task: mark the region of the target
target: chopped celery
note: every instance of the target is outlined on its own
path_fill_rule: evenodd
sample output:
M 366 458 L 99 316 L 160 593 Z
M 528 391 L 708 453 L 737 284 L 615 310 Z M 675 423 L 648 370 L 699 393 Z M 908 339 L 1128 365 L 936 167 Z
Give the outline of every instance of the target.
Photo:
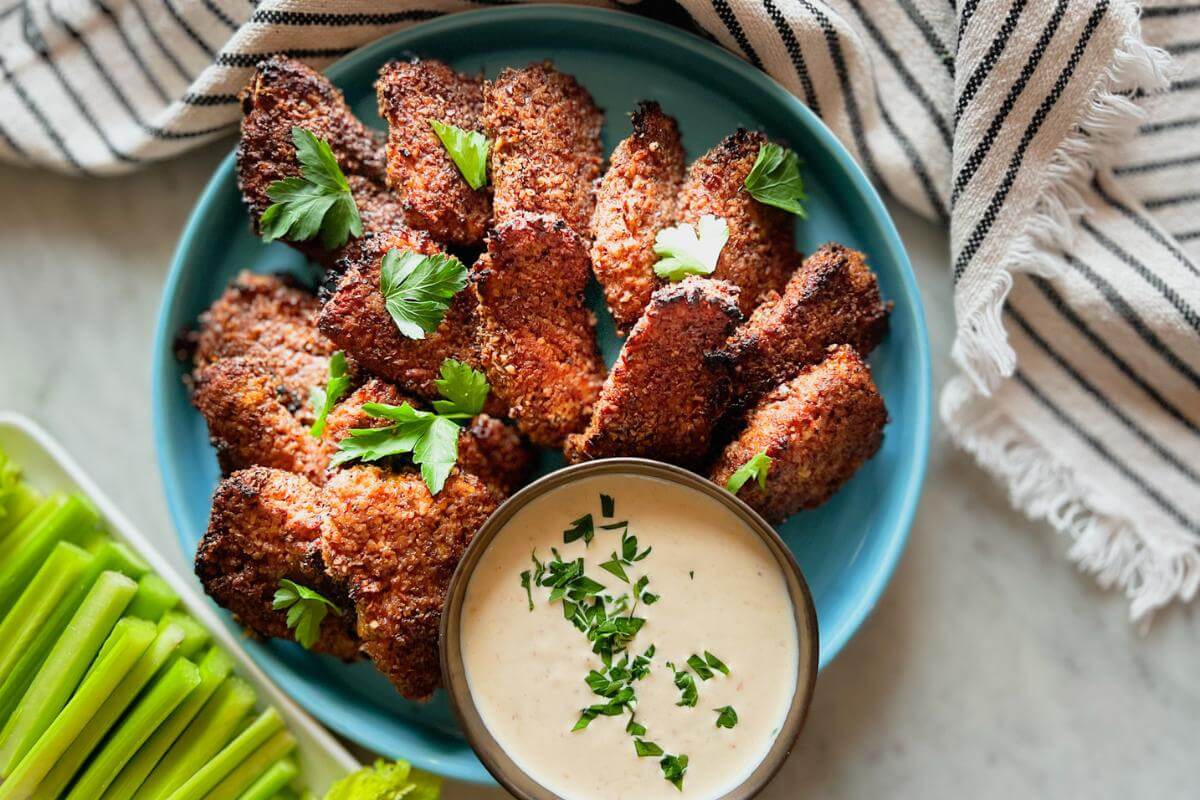
M 163 614 L 177 605 L 179 601 L 179 597 L 165 580 L 152 573 L 147 573 L 140 578 L 137 592 L 127 611 L 128 615 L 156 622 L 161 618 Z
M 99 798 L 146 739 L 154 732 L 201 682 L 200 672 L 194 664 L 182 658 L 174 661 L 151 685 L 106 740 L 101 750 L 90 762 L 67 796 L 68 800 L 92 800 Z M 53 782 L 47 779 L 48 788 L 53 788 Z
M 99 577 L 57 641 L 0 734 L 0 777 L 8 777 L 63 708 L 106 639 L 117 623 L 118 617 L 136 590 L 136 584 L 129 578 L 116 572 L 104 572 Z
M 30 513 L 41 503 L 43 499 L 39 492 L 26 484 L 21 483 L 8 489 L 0 503 L 3 512 L 0 516 L 0 540 L 2 540 Z
M 38 527 L 66 502 L 66 496 L 60 493 L 54 493 L 43 500 L 24 517 L 0 542 L 0 563 L 4 563 L 11 559 L 15 553 L 31 536 Z
M 99 516 L 87 502 L 76 496 L 71 496 L 59 507 L 30 532 L 25 541 L 20 544 L 10 556 L 0 561 L 0 613 L 6 612 L 57 543 L 63 539 L 78 544 L 86 544 L 95 534 L 99 526 Z
M 91 557 L 87 552 L 69 542 L 60 542 L 52 551 L 9 613 L 0 624 L 0 642 L 4 643 L 0 651 L 0 681 L 9 673 L 65 596 L 69 594 L 74 584 L 84 573 Z
M 290 757 L 278 760 L 270 767 L 239 796 L 237 800 L 269 800 L 284 789 L 297 777 L 299 770 L 294 760 Z
M 91 753 L 96 749 L 109 731 L 142 690 L 168 661 L 177 649 L 184 636 L 183 630 L 176 626 L 158 627 L 156 637 L 135 665 L 104 701 L 72 743 L 70 747 L 58 760 L 39 788 L 49 797 L 58 797 L 63 791 Z
M 269 739 L 236 765 L 213 789 L 203 796 L 207 800 L 239 800 L 271 767 L 275 763 L 293 751 L 296 744 L 295 737 L 284 728 Z
M 42 788 L 43 779 L 69 749 L 75 739 L 139 660 L 155 637 L 155 625 L 144 621 L 126 618 L 120 621 L 111 635 L 116 640 L 55 719 L 0 786 L 0 800 L 24 800 L 31 797 L 55 797 Z
M 225 653 L 215 647 L 209 649 L 199 661 L 200 683 L 141 746 L 133 757 L 124 767 L 105 793 L 104 800 L 129 800 L 146 779 L 170 747 L 230 674 L 232 662 Z
M 180 611 L 167 611 L 159 621 L 160 627 L 170 623 L 179 627 L 184 631 L 184 637 L 177 651 L 179 655 L 185 658 L 190 658 L 195 655 L 207 644 L 209 636 L 205 628 L 184 612 Z
M 274 708 L 268 708 L 219 752 L 188 777 L 186 781 L 168 796 L 168 800 L 202 800 L 238 765 L 280 732 L 285 732 L 282 719 Z
M 256 698 L 250 686 L 238 678 L 231 678 L 226 681 L 174 743 L 136 793 L 137 800 L 152 800 L 166 797 L 181 785 L 234 738 L 237 727 L 254 705 Z
M 123 543 L 108 539 L 100 543 L 94 552 L 97 556 L 103 558 L 106 564 L 104 568 L 119 572 L 137 580 L 150 571 L 149 565 L 133 550 Z

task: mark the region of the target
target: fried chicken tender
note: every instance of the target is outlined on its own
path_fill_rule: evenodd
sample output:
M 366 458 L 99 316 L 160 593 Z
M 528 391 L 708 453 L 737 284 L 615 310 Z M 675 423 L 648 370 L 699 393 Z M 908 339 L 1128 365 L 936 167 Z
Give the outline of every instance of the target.
M 772 458 L 764 492 L 754 480 L 746 482 L 737 495 L 772 522 L 779 522 L 800 509 L 811 509 L 826 501 L 880 448 L 888 413 L 868 368 L 851 346 L 833 347 L 824 361 L 804 369 L 799 375 L 764 397 L 748 416 L 744 432 L 724 450 L 711 470 L 711 479 L 723 487 L 734 472 L 760 452 Z
M 368 371 L 396 384 L 404 391 L 426 398 L 439 398 L 435 383 L 442 363 L 446 358 L 453 358 L 477 367 L 480 363 L 476 341 L 475 298 L 469 287 L 457 293 L 439 329 L 421 339 L 411 339 L 401 334 L 387 310 L 380 286 L 382 257 L 392 248 L 430 255 L 440 252 L 425 233 L 405 228 L 364 238 L 354 254 L 340 263 L 344 273 L 332 295 L 321 310 L 318 323 L 320 331 Z
M 686 466 L 698 465 L 708 454 L 714 425 L 723 414 L 729 395 L 727 364 L 711 355 L 741 320 L 738 304 L 738 289 L 730 283 L 693 276 L 656 290 L 646 311 L 632 331 L 604 385 L 587 430 L 567 439 L 565 453 L 571 462 L 619 456 L 646 457 Z
M 866 264 L 864 254 L 830 242 L 811 255 L 790 279 L 783 294 L 768 297 L 730 339 L 723 352 L 732 362 L 737 403 L 747 406 L 781 383 L 794 377 L 804 366 L 822 361 L 830 344 L 849 344 L 865 358 L 886 334 L 889 308 L 881 299 L 875 275 Z
M 238 183 L 257 234 L 260 217 L 272 203 L 266 192 L 274 181 L 301 175 L 291 131 L 296 125 L 327 141 L 350 185 L 366 233 L 385 231 L 404 221 L 404 211 L 386 185 L 386 165 L 381 137 L 358 120 L 348 107 L 341 92 L 331 84 L 327 78 L 299 61 L 275 55 L 259 63 L 252 79 L 240 95 L 243 117 L 237 153 Z M 288 242 L 314 261 L 331 267 L 340 256 L 340 250 L 326 251 L 317 238 L 306 242 Z
M 453 473 L 437 496 L 432 496 L 418 474 L 409 471 L 390 473 L 374 467 L 364 466 L 339 471 L 325 487 L 328 513 L 321 532 L 322 552 L 331 577 L 346 584 L 355 607 L 363 650 L 407 699 L 427 699 L 440 684 L 438 649 L 439 624 L 449 580 L 470 539 L 498 504 L 494 494 L 478 479 L 463 473 Z
M 320 304 L 315 296 L 286 277 L 275 275 L 256 275 L 244 270 L 230 284 L 218 300 L 198 318 L 198 329 L 192 336 L 194 347 L 194 362 L 197 372 L 223 358 L 242 357 L 258 362 L 278 379 L 278 384 L 286 391 L 280 396 L 284 405 L 305 416 L 310 387 L 326 382 L 329 358 L 336 348 L 316 328 Z
M 195 558 L 195 573 L 209 595 L 219 604 L 233 613 L 243 625 L 259 636 L 295 639 L 286 623 L 287 611 L 273 609 L 272 601 L 281 579 L 288 579 L 319 592 L 340 608 L 343 614 L 327 613 L 320 626 L 320 635 L 312 649 L 350 661 L 359 655 L 355 612 L 344 591 L 324 572 L 320 550 L 321 524 L 326 510 L 319 490 L 301 476 L 262 466 L 233 473 L 219 484 L 215 494 L 208 528 L 200 543 Z
M 695 226 L 703 215 L 713 215 L 726 221 L 729 237 L 721 252 L 713 277 L 730 281 L 741 288 L 740 305 L 743 313 L 748 315 L 768 292 L 782 290 L 796 262 L 793 216 L 783 210 L 760 203 L 744 190 L 743 184 L 767 138 L 760 133 L 739 129 L 691 165 L 678 200 L 677 221 Z
M 595 202 L 594 186 L 601 173 L 602 154 L 600 135 L 604 117 L 587 91 L 574 78 L 557 71 L 548 61 L 516 69 L 508 68 L 485 86 L 484 125 L 487 136 L 492 139 L 491 168 L 495 224 L 501 224 L 518 211 L 558 215 L 580 236 L 587 236 Z
M 428 232 L 439 241 L 454 245 L 471 246 L 483 242 L 491 211 L 490 198 L 486 189 L 473 190 L 463 177 L 429 123 L 435 121 L 470 131 L 482 131 L 483 82 L 481 77 L 459 74 L 441 61 L 415 59 L 408 62 L 391 62 L 383 67 L 376 85 L 380 114 L 388 124 L 387 159 L 387 182 L 399 195 L 409 225 Z
M 610 159 L 610 166 L 599 185 L 591 229 L 594 241 L 591 252 L 594 272 L 605 292 L 607 304 L 619 331 L 623 336 L 640 318 L 654 291 L 661 283 L 653 268 L 658 259 L 653 248 L 657 232 L 673 223 L 677 197 L 683 180 L 685 157 L 676 121 L 664 113 L 656 102 L 642 102 L 632 116 L 633 134 L 618 145 Z
M 535 444 L 558 448 L 566 436 L 584 428 L 605 375 L 595 336 L 595 319 L 585 305 L 583 294 L 591 267 L 585 242 L 564 222 L 555 216 L 514 213 L 491 232 L 487 251 L 476 265 L 475 290 L 479 301 L 480 343 L 483 364 L 493 391 L 508 405 L 510 417 Z
M 515 430 L 498 419 L 482 413 L 473 418 L 460 435 L 458 442 L 458 464 L 460 469 L 477 477 L 496 493 L 498 498 L 505 499 L 527 480 L 533 464 L 533 451 Z

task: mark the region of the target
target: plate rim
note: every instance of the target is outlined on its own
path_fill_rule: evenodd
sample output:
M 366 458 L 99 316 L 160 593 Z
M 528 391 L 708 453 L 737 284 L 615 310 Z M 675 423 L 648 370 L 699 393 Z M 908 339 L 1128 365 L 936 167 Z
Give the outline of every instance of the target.
M 862 197 L 879 229 L 883 242 L 897 265 L 904 296 L 891 301 L 906 306 L 916 323 L 915 344 L 916 419 L 911 420 L 916 447 L 907 457 L 909 467 L 898 510 L 893 516 L 894 534 L 880 555 L 879 567 L 864 580 L 865 589 L 835 631 L 823 631 L 819 671 L 832 662 L 871 614 L 890 583 L 909 540 L 928 467 L 932 427 L 932 365 L 927 323 L 920 291 L 908 255 L 891 216 L 876 189 L 847 148 L 814 112 L 773 78 L 718 45 L 681 28 L 624 10 L 546 3 L 452 12 L 393 32 L 353 51 L 322 70 L 335 82 L 358 63 L 405 50 L 395 42 L 427 32 L 469 28 L 503 18 L 518 17 L 545 22 L 567 22 L 631 30 L 683 48 L 734 73 L 737 79 L 751 82 L 804 121 L 809 130 L 837 161 L 837 166 Z M 184 503 L 176 469 L 168 470 L 169 452 L 166 418 L 168 368 L 174 365 L 177 331 L 168 328 L 175 309 L 188 253 L 195 248 L 204 210 L 214 203 L 230 173 L 236 175 L 236 145 L 217 165 L 190 212 L 174 249 L 155 321 L 151 371 L 152 425 L 159 476 L 176 539 L 183 545 Z M 405 756 L 416 766 L 456 780 L 485 785 L 493 782 L 478 760 L 468 768 L 434 759 Z M 363 745 L 363 736 L 358 729 L 345 723 L 337 714 L 325 713 L 324 704 L 313 707 L 305 689 L 303 705 L 332 730 Z M 296 689 L 287 685 L 284 690 L 293 695 Z

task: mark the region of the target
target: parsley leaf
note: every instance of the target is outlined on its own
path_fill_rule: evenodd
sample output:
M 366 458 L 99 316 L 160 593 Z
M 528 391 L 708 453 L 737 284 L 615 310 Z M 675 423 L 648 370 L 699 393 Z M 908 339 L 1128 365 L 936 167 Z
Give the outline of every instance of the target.
M 744 485 L 751 479 L 757 479 L 760 490 L 765 491 L 768 472 L 773 460 L 764 451 L 755 455 L 733 473 L 726 482 L 726 489 L 736 495 Z
M 677 706 L 686 707 L 696 707 L 698 699 L 698 693 L 693 676 L 685 670 L 678 670 L 673 663 L 668 662 L 666 666 L 674 672 L 674 684 L 680 690 L 681 694 L 680 700 L 676 703 Z
M 460 415 L 467 418 L 476 416 L 482 411 L 490 390 L 490 385 L 484 373 L 474 369 L 468 365 L 455 359 L 445 359 L 440 366 L 441 378 L 435 381 L 438 391 L 446 399 L 433 401 L 433 407 L 441 415 Z
M 734 728 L 738 723 L 738 716 L 736 710 L 731 706 L 727 705 L 713 710 L 717 712 L 718 716 L 716 722 L 716 727 L 721 728 Z
M 615 503 L 612 497 L 602 493 L 600 496 L 601 503 L 602 515 L 605 518 L 613 518 L 615 511 Z
M 295 630 L 296 641 L 308 650 L 319 638 L 321 623 L 330 609 L 339 616 L 343 613 L 339 607 L 317 592 L 287 579 L 281 579 L 273 600 L 273 609 L 278 610 L 287 609 L 287 628 Z
M 414 463 L 421 468 L 422 477 L 432 494 L 438 494 L 457 460 L 459 427 L 454 421 L 435 413 L 417 410 L 408 403 L 397 406 L 373 403 L 363 405 L 364 412 L 373 417 L 391 419 L 393 424 L 379 428 L 352 429 L 347 437 L 339 443 L 339 450 L 331 460 L 331 466 L 338 466 L 355 459 L 367 462 L 390 456 L 411 454 Z
M 262 239 L 268 243 L 282 237 L 294 241 L 308 241 L 320 233 L 323 246 L 328 250 L 342 246 L 350 236 L 359 237 L 363 232 L 361 219 L 349 185 L 328 143 L 302 127 L 293 127 L 291 133 L 301 167 L 301 176 L 286 178 L 272 183 L 267 189 L 267 195 L 274 202 L 262 214 L 259 223 Z
M 408 250 L 393 248 L 384 255 L 381 265 L 380 289 L 385 299 L 386 307 L 401 334 L 410 339 L 424 339 L 426 334 L 434 332 L 442 322 L 453 296 L 467 286 L 467 268 L 455 257 L 443 254 L 427 256 Z
M 328 370 L 328 381 L 325 387 L 313 386 L 310 391 L 310 403 L 316 415 L 316 419 L 310 429 L 310 434 L 315 437 L 320 437 L 324 430 L 328 414 L 349 388 L 350 379 L 347 374 L 346 361 L 343 351 L 336 351 L 330 359 Z
M 706 681 L 712 678 L 714 674 L 704 660 L 697 655 L 693 654 L 687 659 L 687 663 L 692 669 L 702 680 Z
M 708 666 L 715 670 L 716 670 L 727 676 L 730 674 L 730 669 L 725 663 L 709 651 L 705 650 L 704 653 L 704 658 Z
M 753 198 L 764 204 L 776 207 L 804 218 L 806 213 L 800 202 L 806 199 L 800 172 L 801 161 L 793 150 L 768 142 L 761 146 L 755 162 L 743 185 Z
M 464 179 L 473 190 L 478 190 L 487 183 L 487 173 L 488 155 L 491 143 L 484 134 L 476 131 L 467 131 L 459 127 L 431 119 L 429 123 Z
M 653 742 L 644 740 L 636 737 L 634 741 L 635 747 L 635 751 L 638 757 L 659 756 L 663 755 L 664 751 L 660 746 Z
M 659 762 L 665 779 L 672 783 L 678 789 L 682 792 L 682 786 L 688 765 L 688 755 L 667 755 Z
M 725 220 L 711 215 L 703 215 L 696 228 L 686 223 L 660 230 L 655 237 L 654 252 L 661 258 L 654 266 L 655 275 L 670 281 L 679 281 L 690 275 L 708 275 L 714 272 L 721 251 L 728 239 L 729 233 Z
M 594 537 L 594 523 L 591 513 L 577 519 L 571 523 L 571 527 L 563 532 L 564 544 L 570 543 L 581 538 L 582 538 L 587 546 Z

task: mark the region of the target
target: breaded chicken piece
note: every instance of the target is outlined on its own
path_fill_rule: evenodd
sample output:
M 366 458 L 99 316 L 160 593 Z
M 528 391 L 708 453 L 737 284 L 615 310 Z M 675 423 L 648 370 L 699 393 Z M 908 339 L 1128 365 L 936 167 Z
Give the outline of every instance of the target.
M 477 477 L 492 489 L 500 499 L 505 499 L 526 482 L 533 464 L 533 452 L 517 432 L 500 420 L 482 413 L 473 419 L 464 428 L 458 440 L 458 464 L 460 469 Z
M 383 255 L 393 248 L 430 255 L 440 252 L 426 234 L 406 228 L 362 239 L 355 255 L 341 262 L 344 273 L 332 295 L 321 310 L 318 323 L 320 331 L 368 371 L 398 385 L 401 390 L 427 398 L 439 398 L 435 384 L 442 361 L 452 357 L 478 368 L 479 360 L 475 334 L 475 298 L 469 287 L 456 295 L 441 325 L 437 330 L 421 339 L 411 339 L 401 334 L 388 312 L 379 286 Z
M 327 378 L 328 358 L 336 348 L 317 330 L 316 321 L 321 305 L 314 295 L 286 277 L 277 275 L 257 275 L 244 270 L 230 284 L 222 295 L 199 318 L 197 331 L 191 335 L 194 346 L 193 359 L 197 372 L 222 358 L 242 357 L 258 362 L 273 374 L 286 393 L 280 400 L 288 407 L 304 416 L 311 386 L 323 384 Z
M 727 364 L 711 355 L 741 320 L 738 304 L 738 288 L 726 282 L 693 276 L 656 290 L 646 311 L 630 335 L 604 385 L 587 430 L 568 439 L 564 451 L 571 462 L 619 456 L 647 457 L 684 466 L 696 466 L 708 455 L 714 425 L 723 414 L 729 395 Z
M 604 378 L 604 367 L 597 347 L 594 317 L 585 305 L 583 294 L 591 268 L 585 241 L 558 217 L 516 212 L 494 229 L 488 240 L 488 250 L 476 265 L 475 291 L 479 300 L 480 343 L 483 365 L 494 393 L 509 406 L 509 415 L 535 444 L 558 448 L 568 434 L 583 430 Z
M 457 472 L 451 475 L 441 491 L 432 497 L 417 472 L 386 472 L 375 467 L 363 466 L 339 471 L 325 487 L 328 510 L 321 537 L 325 565 L 333 578 L 346 584 L 356 609 L 362 648 L 407 699 L 427 699 L 440 684 L 438 649 L 439 626 L 448 582 L 470 539 L 498 504 L 492 492 L 473 476 Z
M 757 202 L 744 188 L 744 180 L 750 172 L 760 149 L 769 140 L 760 133 L 739 129 L 691 165 L 679 196 L 677 216 L 679 222 L 695 226 L 703 215 L 713 215 L 726 221 L 729 237 L 721 253 L 712 277 L 730 281 L 741 288 L 740 304 L 743 313 L 748 315 L 768 292 L 782 290 L 798 260 L 795 250 L 794 217 L 786 211 Z
M 321 561 L 320 536 L 325 507 L 319 490 L 301 476 L 262 466 L 233 473 L 222 481 L 215 492 L 209 525 L 195 556 L 195 572 L 206 591 L 218 604 L 231 611 L 246 628 L 261 636 L 295 640 L 286 623 L 287 611 L 272 608 L 272 600 L 283 578 L 317 591 L 340 608 L 341 616 L 329 611 L 320 625 L 320 636 L 311 649 L 351 661 L 359 655 L 354 608 L 345 593 L 326 575 Z
M 330 448 L 308 434 L 308 429 L 281 400 L 290 396 L 273 371 L 260 362 L 244 358 L 223 358 L 197 371 L 192 400 L 208 424 L 210 438 L 223 474 L 255 466 L 268 467 L 301 475 L 317 484 L 321 484 L 330 456 Z
M 747 407 L 768 391 L 795 376 L 804 366 L 822 361 L 830 344 L 850 344 L 864 358 L 871 352 L 886 332 L 889 308 L 881 299 L 875 275 L 865 263 L 863 254 L 835 243 L 825 245 L 807 259 L 792 277 L 782 295 L 770 297 L 759 306 L 748 321 L 736 331 L 723 350 L 733 365 L 736 400 Z
M 272 203 L 266 192 L 274 181 L 301 175 L 291 131 L 296 125 L 327 141 L 350 185 L 366 233 L 386 231 L 405 220 L 403 210 L 387 186 L 382 138 L 357 119 L 348 107 L 341 92 L 331 84 L 327 78 L 299 61 L 274 55 L 259 63 L 252 79 L 240 95 L 243 117 L 237 153 L 238 184 L 250 213 L 254 231 L 259 232 L 259 218 Z M 340 256 L 340 250 L 326 251 L 317 237 L 306 242 L 288 242 L 314 261 L 330 267 Z
M 398 194 L 409 225 L 428 232 L 437 240 L 451 245 L 472 246 L 483 242 L 491 211 L 491 202 L 486 186 L 474 191 L 463 177 L 429 123 L 435 121 L 470 131 L 482 131 L 483 82 L 481 77 L 459 74 L 441 61 L 415 59 L 408 62 L 393 61 L 384 66 L 376 83 L 379 111 L 389 128 L 387 147 L 387 182 Z
M 653 268 L 658 258 L 653 249 L 657 232 L 673 224 L 677 197 L 683 180 L 685 157 L 676 121 L 662 112 L 657 102 L 642 102 L 632 116 L 633 134 L 618 145 L 610 159 L 610 166 L 599 185 L 591 229 L 594 241 L 591 252 L 594 274 L 604 289 L 608 307 L 620 332 L 623 336 L 640 318 L 654 291 L 661 283 Z
M 491 168 L 495 225 L 505 222 L 518 211 L 558 215 L 580 236 L 587 236 L 595 202 L 594 189 L 602 165 L 601 131 L 603 116 L 588 92 L 572 77 L 557 71 L 548 61 L 516 69 L 506 69 L 485 87 L 484 122 L 486 135 L 492 139 Z
M 763 451 L 771 460 L 764 492 L 753 479 L 745 484 L 737 495 L 772 522 L 779 522 L 798 510 L 814 508 L 829 499 L 881 446 L 887 411 L 867 367 L 851 346 L 832 348 L 824 361 L 804 369 L 798 376 L 769 393 L 749 414 L 744 432 L 724 450 L 711 470 L 711 480 L 723 487 L 738 468 Z

